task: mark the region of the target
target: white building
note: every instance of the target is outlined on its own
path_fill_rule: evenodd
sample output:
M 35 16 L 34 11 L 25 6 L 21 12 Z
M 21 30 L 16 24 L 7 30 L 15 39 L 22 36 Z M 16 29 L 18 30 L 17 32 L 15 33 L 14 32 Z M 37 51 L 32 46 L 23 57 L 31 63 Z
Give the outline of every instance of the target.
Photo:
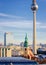
M 1 46 L 0 49 L 0 57 L 11 57 L 13 55 L 11 53 L 11 49 L 7 47 Z

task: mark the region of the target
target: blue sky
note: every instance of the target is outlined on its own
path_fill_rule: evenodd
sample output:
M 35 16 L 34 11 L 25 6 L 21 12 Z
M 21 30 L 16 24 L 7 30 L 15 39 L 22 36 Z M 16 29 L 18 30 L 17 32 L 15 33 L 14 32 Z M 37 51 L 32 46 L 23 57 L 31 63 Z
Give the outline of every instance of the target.
M 4 33 L 7 32 L 12 32 L 12 37 L 13 37 L 12 41 L 15 43 L 25 42 L 24 41 L 24 39 L 27 32 L 29 45 L 31 42 L 32 44 L 33 38 L 33 14 L 31 8 L 32 0 L 0 0 L 0 43 L 3 43 L 4 41 Z M 39 7 L 37 13 L 36 17 L 37 15 L 37 23 L 36 24 L 37 28 L 37 32 L 36 35 L 37 33 L 36 37 L 37 41 L 36 39 L 36 43 L 46 43 L 46 0 L 37 0 L 37 3 Z M 12 38 L 8 39 L 11 40 L 11 39 Z

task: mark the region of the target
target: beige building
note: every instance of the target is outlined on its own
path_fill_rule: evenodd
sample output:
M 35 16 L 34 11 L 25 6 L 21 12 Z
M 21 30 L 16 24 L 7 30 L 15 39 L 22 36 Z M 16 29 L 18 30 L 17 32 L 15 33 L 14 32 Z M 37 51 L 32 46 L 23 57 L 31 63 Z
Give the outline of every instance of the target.
M 11 49 L 7 47 L 3 46 L 1 46 L 0 49 L 0 57 L 11 57 L 12 56 L 11 51 Z
M 10 57 L 19 55 L 23 54 L 23 50 L 22 49 L 20 46 L 0 46 L 0 57 Z

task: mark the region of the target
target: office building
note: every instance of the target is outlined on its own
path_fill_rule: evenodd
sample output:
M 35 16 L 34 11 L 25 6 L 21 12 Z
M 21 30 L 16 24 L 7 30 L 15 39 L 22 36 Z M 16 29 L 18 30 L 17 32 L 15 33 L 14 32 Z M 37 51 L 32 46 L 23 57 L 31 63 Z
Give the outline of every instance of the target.
M 4 33 L 4 46 L 6 46 L 6 33 Z

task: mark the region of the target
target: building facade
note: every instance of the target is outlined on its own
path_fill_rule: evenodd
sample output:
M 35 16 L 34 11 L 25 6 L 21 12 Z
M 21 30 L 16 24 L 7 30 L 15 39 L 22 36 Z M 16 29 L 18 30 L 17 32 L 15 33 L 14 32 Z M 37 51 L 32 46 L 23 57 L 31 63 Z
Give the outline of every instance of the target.
M 6 47 L 0 47 L 0 57 L 11 57 L 12 56 L 11 52 L 11 49 Z

